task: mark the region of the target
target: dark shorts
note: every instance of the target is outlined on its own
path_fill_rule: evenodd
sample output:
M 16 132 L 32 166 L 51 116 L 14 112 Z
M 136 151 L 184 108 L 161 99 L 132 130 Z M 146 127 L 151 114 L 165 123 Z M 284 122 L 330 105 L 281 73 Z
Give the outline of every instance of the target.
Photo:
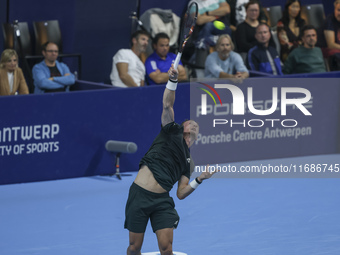
M 148 191 L 133 183 L 130 188 L 129 192 L 129 196 L 127 202 L 125 212 L 125 219 L 124 228 L 127 228 L 130 232 L 139 233 L 144 233 L 149 219 L 149 217 L 151 222 L 153 233 L 160 229 L 169 228 L 176 228 L 179 221 L 179 217 L 175 208 L 174 200 L 170 197 L 168 192 L 164 193 L 155 193 Z

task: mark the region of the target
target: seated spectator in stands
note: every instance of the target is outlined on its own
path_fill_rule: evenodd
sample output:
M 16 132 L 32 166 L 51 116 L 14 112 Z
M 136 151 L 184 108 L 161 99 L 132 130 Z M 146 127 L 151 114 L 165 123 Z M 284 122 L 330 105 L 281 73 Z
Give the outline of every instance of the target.
M 195 30 L 200 32 L 195 40 L 196 48 L 204 49 L 208 49 L 212 46 L 215 46 L 216 40 L 218 36 L 216 35 L 227 34 L 231 34 L 231 30 L 229 27 L 229 15 L 230 11 L 229 4 L 224 0 L 192 0 L 198 3 L 198 13 Z M 216 28 L 213 23 L 215 20 L 219 20 L 225 24 L 225 29 L 221 30 Z M 190 0 L 189 4 L 192 2 Z
M 3 96 L 19 94 L 29 94 L 28 88 L 22 71 L 18 66 L 18 56 L 15 50 L 11 49 L 7 49 L 2 52 L 0 62 L 0 96 Z
M 228 5 L 229 3 L 230 9 L 230 27 L 232 31 L 236 31 L 236 27 L 240 24 L 245 21 L 246 15 L 246 11 L 245 7 L 249 0 L 227 0 Z M 259 22 L 263 23 L 267 23 L 267 17 L 262 8 L 260 1 L 257 2 L 259 2 L 260 12 L 259 19 L 258 17 Z
M 314 26 L 310 25 L 305 25 L 301 30 L 302 39 L 303 45 L 300 46 L 292 51 L 285 62 L 283 71 L 285 74 L 300 73 L 309 73 L 322 72 L 326 72 L 326 69 L 321 49 L 315 46 L 317 42 L 317 32 Z
M 327 57 L 331 57 L 330 66 L 331 71 L 336 70 L 340 70 L 340 0 L 336 0 L 334 3 L 334 12 L 326 18 L 324 29 L 325 41 L 326 39 L 327 44 L 327 48 L 323 49 L 324 57 L 329 58 Z
M 259 24 L 259 20 L 258 20 L 260 12 L 260 9 L 258 1 L 254 0 L 250 0 L 246 5 L 246 17 L 245 21 L 238 25 L 236 31 L 235 36 L 237 51 L 242 55 L 246 55 L 250 49 L 256 45 L 257 41 L 255 37 L 256 29 L 256 28 Z
M 279 55 L 277 51 L 274 47 L 270 46 L 269 43 L 271 36 L 271 32 L 269 27 L 267 24 L 261 23 L 256 29 L 255 37 L 258 43 L 257 45 L 249 50 L 247 60 L 249 69 L 256 71 L 263 72 L 275 75 L 282 75 L 281 62 Z
M 36 94 L 55 92 L 69 91 L 69 87 L 75 83 L 75 77 L 70 71 L 66 64 L 62 63 L 57 60 L 59 52 L 58 46 L 52 42 L 46 42 L 43 46 L 42 53 L 44 57 L 44 60 L 34 66 L 32 71 L 33 75 L 35 89 L 34 92 Z
M 171 65 L 176 59 L 176 54 L 169 52 L 170 46 L 169 44 L 170 40 L 169 36 L 165 33 L 159 33 L 154 36 L 153 43 L 154 52 L 147 58 L 145 62 L 146 74 L 147 81 L 149 85 L 161 84 L 167 82 L 169 78 L 168 71 L 170 69 Z M 178 67 L 179 76 L 178 74 L 178 81 L 183 81 L 188 79 L 185 70 L 180 60 Z
M 138 30 L 132 34 L 131 39 L 131 49 L 121 49 L 114 55 L 113 60 L 112 70 L 110 76 L 112 85 L 119 87 L 135 87 L 144 86 L 145 72 L 145 67 L 143 63 L 140 58 L 142 53 L 146 51 L 148 45 L 149 37 L 149 33 L 143 30 Z
M 300 36 L 300 31 L 305 24 L 306 24 L 305 20 L 301 18 L 301 4 L 300 0 L 288 0 L 285 5 L 282 18 L 278 21 L 277 26 L 277 32 L 279 40 L 281 47 L 281 52 L 280 57 L 283 62 L 286 60 L 289 54 L 294 48 L 298 47 L 301 42 Z
M 205 78 L 234 78 L 242 80 L 250 76 L 249 75 L 248 71 L 240 55 L 233 51 L 234 45 L 230 37 L 227 33 L 226 35 L 221 35 L 217 41 L 215 48 L 216 48 L 216 51 L 211 53 L 207 58 L 205 64 Z

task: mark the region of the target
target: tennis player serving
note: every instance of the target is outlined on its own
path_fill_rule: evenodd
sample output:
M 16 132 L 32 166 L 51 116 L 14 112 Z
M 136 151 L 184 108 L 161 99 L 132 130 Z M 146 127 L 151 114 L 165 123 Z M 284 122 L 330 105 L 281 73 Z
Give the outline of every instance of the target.
M 194 191 L 204 180 L 209 178 L 214 174 L 208 171 L 202 172 L 200 176 L 193 180 L 189 183 L 191 173 L 190 168 L 190 153 L 189 148 L 197 138 L 199 127 L 195 121 L 187 120 L 181 125 L 174 122 L 174 111 L 173 107 L 175 99 L 178 72 L 172 66 L 168 72 L 170 78 L 166 86 L 163 96 L 163 110 L 161 118 L 162 127 L 160 132 L 153 142 L 149 150 L 141 160 L 139 166 L 139 171 L 136 178 L 131 186 L 125 212 L 126 217 L 124 227 L 129 230 L 129 246 L 127 250 L 127 255 L 137 254 L 141 254 L 141 249 L 146 228 L 149 218 L 153 229 L 156 234 L 161 255 L 173 254 L 172 250 L 173 236 L 173 229 L 177 227 L 179 219 L 172 197 L 169 196 L 169 192 L 177 181 L 178 182 L 177 195 L 178 199 L 184 199 Z

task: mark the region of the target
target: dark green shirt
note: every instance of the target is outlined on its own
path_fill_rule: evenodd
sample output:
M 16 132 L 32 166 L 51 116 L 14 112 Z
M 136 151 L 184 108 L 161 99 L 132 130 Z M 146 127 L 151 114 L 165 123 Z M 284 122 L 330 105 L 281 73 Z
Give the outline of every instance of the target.
M 150 148 L 141 160 L 139 166 L 146 165 L 152 172 L 156 180 L 166 191 L 170 191 L 175 183 L 184 175 L 190 179 L 190 154 L 189 149 L 183 137 L 183 127 L 173 121 L 162 128 L 158 136 L 154 140 Z
M 319 47 L 315 47 L 310 49 L 303 46 L 299 46 L 299 47 L 295 49 L 289 54 L 287 59 L 284 64 L 283 72 L 286 74 L 299 73 L 307 73 L 326 72 L 325 64 L 324 61 L 321 49 Z

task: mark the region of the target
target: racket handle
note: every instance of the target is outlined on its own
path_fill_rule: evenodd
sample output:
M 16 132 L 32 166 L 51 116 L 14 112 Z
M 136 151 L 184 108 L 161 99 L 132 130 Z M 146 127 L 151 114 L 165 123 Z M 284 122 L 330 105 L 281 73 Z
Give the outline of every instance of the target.
M 178 52 L 178 53 L 174 62 L 174 68 L 177 69 L 178 65 L 182 55 L 182 52 Z

